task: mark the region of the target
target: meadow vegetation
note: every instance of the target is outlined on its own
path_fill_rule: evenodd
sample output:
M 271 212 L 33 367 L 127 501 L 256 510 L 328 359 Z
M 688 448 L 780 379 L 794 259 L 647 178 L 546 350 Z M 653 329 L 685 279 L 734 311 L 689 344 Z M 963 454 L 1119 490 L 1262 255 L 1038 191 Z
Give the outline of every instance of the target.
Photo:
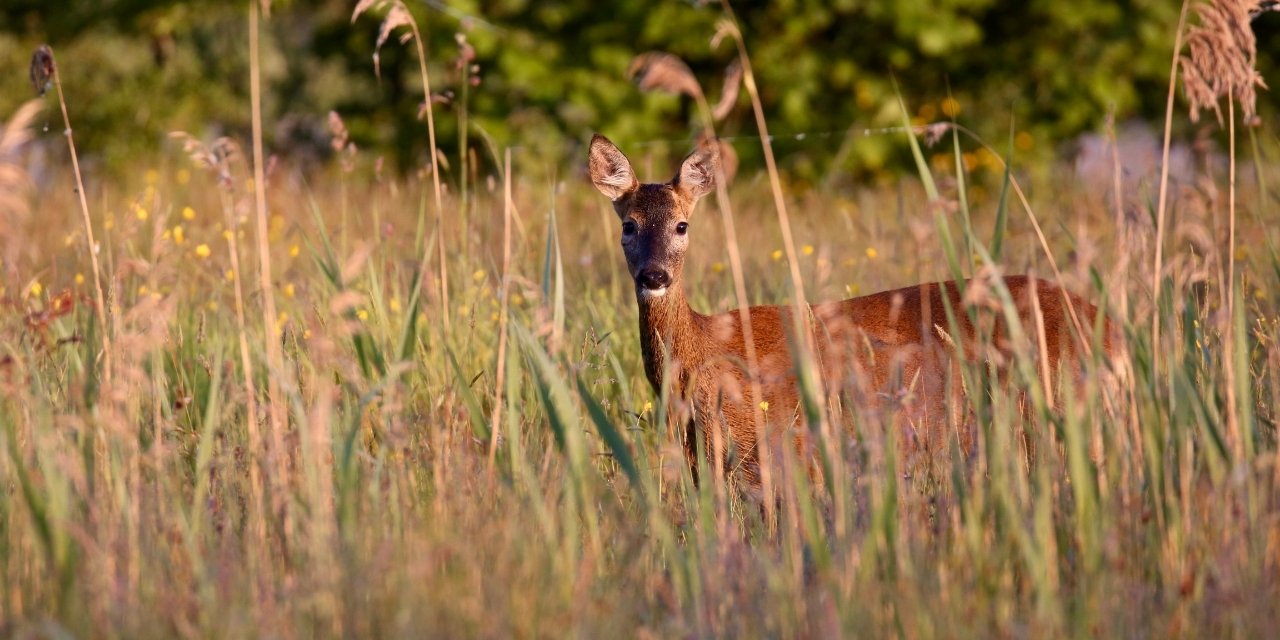
M 916 170 L 855 189 L 793 188 L 786 175 L 746 165 L 727 192 L 737 233 L 727 235 L 723 206 L 708 198 L 691 221 L 687 295 L 697 311 L 736 309 L 735 274 L 752 304 L 821 301 L 950 278 L 973 282 L 961 312 L 986 322 L 1009 309 L 992 275 L 1033 272 L 1097 302 L 1123 331 L 1121 385 L 1100 384 L 1109 363 L 1091 358 L 1083 388 L 1044 389 L 1032 342 L 1019 343 L 1010 361 L 966 364 L 950 382 L 970 391 L 953 420 L 978 424 L 978 444 L 931 465 L 901 466 L 899 411 L 870 414 L 805 397 L 818 475 L 796 458 L 783 460 L 776 521 L 727 481 L 693 481 L 663 398 L 644 380 L 632 283 L 621 258 L 617 217 L 584 177 L 585 139 L 573 164 L 548 168 L 537 150 L 484 143 L 486 169 L 466 178 L 440 163 L 403 175 L 351 144 L 339 114 L 329 118 L 334 160 L 307 170 L 254 158 L 252 135 L 240 141 L 182 134 L 111 182 L 78 179 L 68 162 L 30 189 L 24 157 L 44 121 L 63 145 L 57 95 L 10 114 L 0 139 L 0 491 L 0 634 L 8 636 L 453 636 L 710 637 L 1267 636 L 1280 594 L 1280 477 L 1275 410 L 1280 399 L 1280 260 L 1276 210 L 1280 142 L 1271 123 L 1242 127 L 1237 84 L 1222 103 L 1226 154 L 1201 149 L 1193 176 L 1163 185 L 1160 174 L 1128 175 L 1117 152 L 1106 183 L 1080 181 L 1065 162 L 1018 164 L 1018 129 L 989 145 L 947 120 L 926 129 L 907 126 L 920 111 L 901 105 L 902 128 L 884 133 Z M 668 180 L 681 152 L 654 146 L 631 155 L 643 181 Z M 72 70 L 60 69 L 67 102 L 76 102 Z M 785 243 L 775 193 L 789 213 Z

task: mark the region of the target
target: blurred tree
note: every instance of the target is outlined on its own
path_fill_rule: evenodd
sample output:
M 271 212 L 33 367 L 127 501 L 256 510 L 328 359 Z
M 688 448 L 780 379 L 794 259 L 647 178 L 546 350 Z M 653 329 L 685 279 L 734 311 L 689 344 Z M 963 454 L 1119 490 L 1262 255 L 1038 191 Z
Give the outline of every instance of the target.
M 872 171 L 901 159 L 902 144 L 891 136 L 846 138 L 852 127 L 890 127 L 900 122 L 891 83 L 895 77 L 919 121 L 952 116 L 1000 143 L 1012 117 L 1028 135 L 1019 139 L 1023 153 L 1047 155 L 1082 131 L 1096 129 L 1111 108 L 1120 117 L 1162 118 L 1177 3 L 1155 0 L 1057 2 L 1042 0 L 780 0 L 736 4 L 783 164 L 801 179 L 826 172 Z M 687 148 L 693 111 L 684 99 L 639 92 L 624 76 L 634 55 L 657 48 L 685 58 L 714 100 L 724 67 L 736 55 L 726 43 L 714 51 L 708 44 L 721 13 L 717 2 L 660 1 L 407 0 L 423 31 L 437 104 L 440 145 L 457 170 L 457 112 L 466 108 L 471 125 L 470 148 L 484 162 L 488 135 L 499 145 L 516 144 L 540 162 L 557 163 L 573 155 L 592 130 L 603 130 L 626 147 L 657 140 L 670 142 L 640 148 L 677 154 Z M 36 44 L 50 42 L 58 56 L 79 141 L 88 153 L 112 168 L 163 144 L 168 130 L 244 136 L 248 126 L 245 3 L 208 0 L 107 0 L 54 7 L 43 0 L 10 0 L 0 8 L 0 63 L 23 71 Z M 427 162 L 425 127 L 416 117 L 422 98 L 413 51 L 392 42 L 383 49 L 381 78 L 375 77 L 371 56 L 378 26 L 373 16 L 349 23 L 354 0 L 276 1 L 263 50 L 270 147 L 303 163 L 328 154 L 325 116 L 330 109 L 342 114 L 356 143 L 411 170 Z M 0 112 L 9 112 L 29 95 L 24 72 L 0 75 Z M 476 51 L 474 81 L 463 101 L 456 34 L 463 32 Z M 744 95 L 721 133 L 753 136 L 755 127 Z M 1264 45 L 1259 66 L 1270 79 L 1277 73 L 1276 53 Z M 1259 42 L 1275 35 L 1280 14 L 1259 20 Z M 746 165 L 758 161 L 758 146 L 742 140 L 736 145 Z M 1263 93 L 1264 114 L 1277 105 L 1275 94 Z M 821 133 L 796 142 L 785 135 L 799 132 Z

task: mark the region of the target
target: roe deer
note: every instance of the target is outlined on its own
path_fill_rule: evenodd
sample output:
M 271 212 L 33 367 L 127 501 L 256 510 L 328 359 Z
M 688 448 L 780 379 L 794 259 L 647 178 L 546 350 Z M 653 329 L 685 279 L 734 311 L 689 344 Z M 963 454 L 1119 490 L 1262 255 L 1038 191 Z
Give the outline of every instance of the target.
M 689 219 L 698 200 L 713 190 L 719 162 L 716 145 L 703 145 L 688 156 L 668 183 L 640 184 L 624 154 L 605 137 L 596 133 L 589 147 L 589 172 L 595 187 L 611 200 L 621 222 L 622 246 L 638 300 L 641 344 L 647 378 L 657 394 L 661 393 L 664 375 L 671 375 L 671 397 L 684 399 L 691 414 L 684 425 L 685 450 L 696 473 L 698 437 L 709 457 L 722 441 L 739 457 L 734 464 L 751 488 L 759 488 L 755 406 L 765 401 L 767 446 L 778 446 L 790 429 L 796 447 L 802 447 L 805 429 L 791 429 L 800 422 L 800 397 L 788 334 L 794 310 L 788 306 L 756 306 L 748 309 L 757 369 L 748 373 L 740 310 L 705 316 L 689 307 L 683 288 L 683 265 L 689 242 Z M 962 307 L 962 289 L 954 282 L 923 284 L 841 301 L 810 305 L 812 340 L 817 365 L 827 388 L 848 394 L 861 411 L 879 411 L 889 397 L 905 410 L 906 452 L 946 451 L 947 376 L 954 363 L 955 341 L 969 358 L 979 358 L 974 329 Z M 1039 374 L 1056 378 L 1060 361 L 1070 364 L 1080 348 L 1064 298 L 1069 298 L 1087 333 L 1098 312 L 1093 305 L 1049 283 L 1024 275 L 1003 278 L 1022 324 L 1042 357 Z M 992 340 L 1007 355 L 1010 332 L 998 318 Z M 945 292 L 963 335 L 952 338 L 942 296 Z M 1111 355 L 1115 329 L 1105 317 L 1101 349 Z M 754 397 L 751 382 L 758 383 L 761 398 Z M 730 464 L 723 456 L 716 464 Z

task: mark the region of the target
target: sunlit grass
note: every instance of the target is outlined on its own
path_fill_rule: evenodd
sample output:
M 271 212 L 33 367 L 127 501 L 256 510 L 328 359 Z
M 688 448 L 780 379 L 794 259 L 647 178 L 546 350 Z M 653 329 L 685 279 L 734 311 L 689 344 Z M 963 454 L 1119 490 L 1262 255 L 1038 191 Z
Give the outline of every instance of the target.
M 6 303 L 0 325 L 0 483 L 0 616 L 12 631 L 52 624 L 87 635 L 634 635 L 803 636 L 846 632 L 927 636 L 1264 633 L 1280 584 L 1275 420 L 1277 331 L 1275 258 L 1262 250 L 1242 255 L 1235 354 L 1249 374 L 1238 388 L 1250 415 L 1241 434 L 1224 432 L 1223 326 L 1212 253 L 1171 251 L 1162 370 L 1150 372 L 1148 274 L 1138 267 L 1118 272 L 1114 255 L 1148 255 L 1149 222 L 1118 230 L 1106 201 L 1062 176 L 1028 191 L 1048 232 L 1070 288 L 1104 304 L 1125 329 L 1133 375 L 1114 412 L 1103 408 L 1102 387 L 1092 383 L 1057 413 L 1029 412 L 1013 404 L 1024 379 L 986 380 L 980 367 L 964 372 L 966 384 L 991 386 L 966 409 L 981 418 L 982 444 L 947 468 L 898 469 L 891 422 L 849 413 L 839 419 L 852 436 L 821 444 L 842 474 L 813 487 L 803 472 L 779 480 L 787 500 L 771 535 L 757 506 L 690 481 L 682 451 L 642 373 L 634 298 L 616 243 L 615 221 L 584 182 L 549 191 L 543 168 L 514 165 L 516 211 L 507 301 L 512 323 L 494 470 L 488 464 L 502 277 L 502 193 L 473 191 L 476 214 L 464 228 L 447 195 L 443 244 L 429 180 L 372 181 L 360 170 L 305 182 L 273 177 L 268 205 L 278 313 L 270 329 L 262 326 L 251 239 L 237 236 L 253 210 L 243 172 L 227 185 L 177 155 L 137 171 L 138 183 L 108 184 L 94 204 L 115 349 L 111 382 L 103 380 L 84 239 L 65 242 L 76 208 L 64 190 L 39 197 L 47 216 L 17 231 L 30 251 L 5 274 Z M 808 298 L 817 302 L 952 276 L 932 211 L 910 177 L 901 189 L 866 190 L 855 205 L 839 193 L 795 194 L 792 221 Z M 765 183 L 741 175 L 734 197 L 748 293 L 754 303 L 782 303 L 791 285 Z M 736 307 L 723 236 L 711 203 L 695 216 L 688 274 L 690 301 L 704 313 Z M 266 376 L 279 380 L 289 415 L 283 452 L 249 447 L 250 392 L 266 442 Z M 1045 269 L 1022 214 L 1009 214 L 1004 263 L 1009 273 Z M 1212 209 L 1188 194 L 1181 223 L 1188 243 L 1216 233 Z M 976 247 L 990 243 L 997 202 L 971 202 Z M 234 289 L 243 283 L 244 329 L 254 376 L 245 386 Z M 451 290 L 447 310 L 438 299 L 435 247 L 446 246 Z M 285 370 L 268 370 L 263 349 L 268 331 L 280 338 Z M 1000 172 L 975 175 L 988 193 L 1000 193 Z M 1274 231 L 1241 216 L 1241 237 Z M 955 181 L 940 163 L 943 198 L 956 198 Z M 231 239 L 239 239 L 241 282 L 231 261 Z M 1037 191 L 1074 196 L 1036 202 Z

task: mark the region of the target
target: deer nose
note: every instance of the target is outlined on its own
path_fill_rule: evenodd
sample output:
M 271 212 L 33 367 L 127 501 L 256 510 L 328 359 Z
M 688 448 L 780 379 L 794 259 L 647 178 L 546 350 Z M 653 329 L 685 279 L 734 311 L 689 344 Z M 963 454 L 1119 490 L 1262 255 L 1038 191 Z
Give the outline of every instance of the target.
M 670 283 L 670 276 L 665 270 L 657 269 L 644 269 L 637 275 L 637 280 L 642 287 L 649 290 L 656 290 L 666 288 Z

